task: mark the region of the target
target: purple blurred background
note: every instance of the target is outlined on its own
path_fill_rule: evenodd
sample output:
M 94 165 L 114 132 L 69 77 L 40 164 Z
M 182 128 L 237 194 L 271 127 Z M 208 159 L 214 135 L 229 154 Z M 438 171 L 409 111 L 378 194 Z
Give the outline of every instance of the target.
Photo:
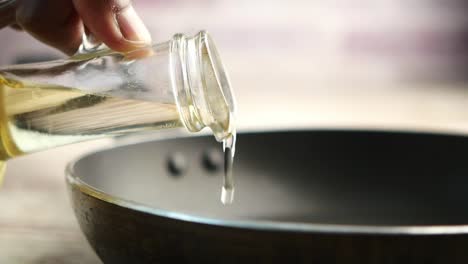
M 264 126 L 300 124 L 300 126 L 346 124 L 378 122 L 377 118 L 366 117 L 367 109 L 358 110 L 364 103 L 384 116 L 395 107 L 380 108 L 379 97 L 393 95 L 394 90 L 413 90 L 437 85 L 445 89 L 464 89 L 468 64 L 468 29 L 467 2 L 459 0 L 433 0 L 429 1 L 413 0 L 382 1 L 360 0 L 347 1 L 261 0 L 216 1 L 212 0 L 138 0 L 133 3 L 149 27 L 155 42 L 166 41 L 176 32 L 192 34 L 201 29 L 207 29 L 216 41 L 224 62 L 229 71 L 239 106 L 241 127 L 251 127 L 263 122 Z M 32 39 L 28 35 L 4 29 L 0 34 L 2 45 L 0 53 L 0 65 L 36 59 L 50 58 L 62 55 Z M 415 108 L 420 102 L 410 100 L 399 108 Z M 356 110 L 352 121 L 347 113 Z M 357 94 L 365 96 L 356 99 Z

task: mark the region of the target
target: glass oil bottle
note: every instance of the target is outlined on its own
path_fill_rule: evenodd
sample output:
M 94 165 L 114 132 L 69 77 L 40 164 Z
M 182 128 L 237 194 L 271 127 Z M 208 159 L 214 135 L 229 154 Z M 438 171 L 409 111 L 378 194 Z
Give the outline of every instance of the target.
M 171 40 L 125 53 L 119 53 L 111 50 L 102 45 L 91 45 L 85 38 L 79 52 L 68 59 L 39 63 L 8 66 L 0 69 L 0 173 L 4 173 L 6 160 L 18 156 L 67 144 L 108 136 L 120 135 L 148 130 L 158 130 L 184 126 L 188 131 L 196 132 L 206 127 L 210 128 L 218 141 L 224 141 L 225 149 L 234 150 L 235 134 L 235 104 L 228 78 L 213 42 L 204 30 L 192 37 L 176 34 Z M 226 173 L 223 202 L 232 202 L 233 182 L 230 173 Z M 226 151 L 228 166 L 232 166 L 233 151 Z

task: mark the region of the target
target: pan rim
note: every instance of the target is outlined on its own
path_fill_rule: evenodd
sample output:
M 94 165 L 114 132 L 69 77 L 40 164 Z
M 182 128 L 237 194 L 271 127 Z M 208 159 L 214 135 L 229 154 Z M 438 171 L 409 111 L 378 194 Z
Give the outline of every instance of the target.
M 282 222 L 262 220 L 239 220 L 219 219 L 201 216 L 168 210 L 146 205 L 138 202 L 111 195 L 82 181 L 75 172 L 74 167 L 81 159 L 90 155 L 108 150 L 150 141 L 157 141 L 169 139 L 206 136 L 206 132 L 193 136 L 168 134 L 164 136 L 159 136 L 155 139 L 149 139 L 133 141 L 126 141 L 122 144 L 117 144 L 85 154 L 68 163 L 65 170 L 66 181 L 69 187 L 77 189 L 80 192 L 107 203 L 124 208 L 148 214 L 170 219 L 187 222 L 229 228 L 234 228 L 261 231 L 310 233 L 320 234 L 351 234 L 374 235 L 419 235 L 423 236 L 432 235 L 461 235 L 468 234 L 468 223 L 464 225 L 403 225 L 399 226 L 383 225 L 357 225 L 329 224 L 298 222 Z M 309 132 L 314 131 L 357 132 L 380 133 L 392 133 L 437 135 L 450 136 L 466 136 L 465 134 L 452 131 L 432 131 L 413 129 L 363 129 L 345 128 L 309 129 L 298 128 L 294 129 L 275 129 L 263 130 L 265 129 L 243 131 L 242 134 L 259 133 Z

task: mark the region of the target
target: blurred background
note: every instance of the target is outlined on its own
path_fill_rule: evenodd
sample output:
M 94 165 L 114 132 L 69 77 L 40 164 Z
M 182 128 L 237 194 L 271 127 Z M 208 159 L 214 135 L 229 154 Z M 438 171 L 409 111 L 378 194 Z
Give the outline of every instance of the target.
M 229 72 L 238 104 L 240 130 L 273 128 L 278 129 L 305 128 L 357 128 L 402 129 L 458 132 L 465 133 L 468 129 L 468 2 L 461 0 L 331 0 L 327 1 L 285 0 L 135 0 L 134 4 L 148 26 L 155 42 L 167 41 L 175 33 L 193 34 L 202 29 L 209 31 L 216 42 L 224 63 Z M 20 158 L 10 161 L 0 199 L 0 263 L 99 263 L 80 234 L 69 205 L 64 183 L 63 172 L 66 163 L 85 152 L 112 144 L 112 139 L 73 145 Z M 65 57 L 58 52 L 40 43 L 23 33 L 4 28 L 0 33 L 0 65 L 46 60 Z

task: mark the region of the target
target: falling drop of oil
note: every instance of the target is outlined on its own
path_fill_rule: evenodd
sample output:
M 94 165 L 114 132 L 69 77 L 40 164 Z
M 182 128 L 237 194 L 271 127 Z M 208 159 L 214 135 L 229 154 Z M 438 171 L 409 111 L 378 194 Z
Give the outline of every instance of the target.
M 5 173 L 6 167 L 6 162 L 4 161 L 0 161 L 0 186 L 1 186 L 3 182 L 3 178 Z
M 224 159 L 224 182 L 221 193 L 221 202 L 226 205 L 228 204 L 232 204 L 234 199 L 234 191 L 235 189 L 233 175 L 232 171 L 234 158 L 235 154 L 236 134 L 234 131 L 232 134 L 223 141 Z

